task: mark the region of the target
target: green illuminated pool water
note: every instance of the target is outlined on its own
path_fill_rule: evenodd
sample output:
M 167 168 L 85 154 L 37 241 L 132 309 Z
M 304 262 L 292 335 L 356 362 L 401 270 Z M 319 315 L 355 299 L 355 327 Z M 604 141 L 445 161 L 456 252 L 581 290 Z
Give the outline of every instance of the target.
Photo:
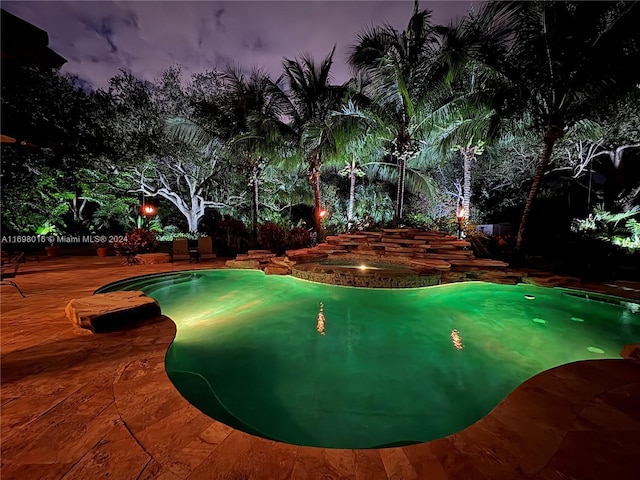
M 481 283 L 466 283 L 416 289 L 363 289 L 317 284 L 283 276 L 266 276 L 260 271 L 215 270 L 142 279 L 127 283 L 125 289 L 142 289 L 158 300 L 164 313 L 177 323 L 177 335 L 166 356 L 166 372 L 181 393 L 202 411 L 236 428 L 271 439 L 301 445 L 342 448 L 368 448 L 420 442 L 442 437 L 467 427 L 491 411 L 505 396 L 527 378 L 557 365 L 581 359 L 616 358 L 623 344 L 640 341 L 640 305 L 606 297 L 596 297 L 566 290 L 540 288 L 527 285 L 510 286 Z M 325 334 L 317 332 L 320 301 L 324 304 Z

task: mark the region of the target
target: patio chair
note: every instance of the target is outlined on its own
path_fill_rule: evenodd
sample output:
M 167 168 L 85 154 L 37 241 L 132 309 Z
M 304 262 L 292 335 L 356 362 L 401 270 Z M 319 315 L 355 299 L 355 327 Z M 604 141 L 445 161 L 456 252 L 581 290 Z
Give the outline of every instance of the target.
M 188 243 L 188 238 L 174 238 L 173 240 L 172 257 L 172 261 L 181 260 L 189 260 L 190 258 Z
M 212 243 L 212 239 L 209 235 L 204 237 L 198 237 L 198 244 L 199 256 L 201 260 L 204 260 L 216 258 L 216 255 L 213 250 Z
M 15 287 L 24 299 L 25 296 L 21 289 L 15 282 L 10 280 L 5 280 L 8 278 L 15 278 L 17 274 L 20 263 L 24 256 L 24 252 L 21 252 L 12 256 L 5 260 L 4 257 L 1 264 L 0 277 L 0 285 L 4 285 L 11 286 Z

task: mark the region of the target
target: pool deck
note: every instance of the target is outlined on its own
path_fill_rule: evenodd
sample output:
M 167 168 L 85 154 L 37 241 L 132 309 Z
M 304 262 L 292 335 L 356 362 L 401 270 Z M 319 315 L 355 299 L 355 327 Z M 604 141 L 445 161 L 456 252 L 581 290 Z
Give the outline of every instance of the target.
M 125 266 L 115 257 L 62 257 L 31 259 L 21 266 L 16 280 L 27 296 L 24 300 L 12 286 L 1 287 L 1 475 L 3 479 L 195 479 L 293 479 L 380 480 L 525 479 L 573 480 L 638 479 L 640 452 L 640 363 L 622 359 L 579 362 L 548 370 L 525 382 L 484 418 L 459 433 L 424 444 L 376 450 L 346 450 L 300 447 L 266 440 L 232 429 L 206 416 L 181 397 L 164 372 L 164 355 L 176 332 L 173 322 L 165 317 L 124 331 L 95 335 L 76 327 L 65 316 L 64 308 L 71 299 L 86 296 L 103 284 L 137 275 L 200 268 L 221 267 L 225 261 Z M 577 286 L 640 299 L 640 282 L 608 285 Z

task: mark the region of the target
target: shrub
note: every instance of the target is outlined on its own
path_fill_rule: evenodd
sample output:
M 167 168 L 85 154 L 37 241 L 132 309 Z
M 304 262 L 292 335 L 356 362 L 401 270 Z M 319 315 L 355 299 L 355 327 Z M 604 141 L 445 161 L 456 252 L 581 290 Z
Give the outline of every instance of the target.
M 212 236 L 214 245 L 219 256 L 234 256 L 240 253 L 247 251 L 249 244 L 249 234 L 243 222 L 234 218 L 229 215 L 225 215 L 224 217 L 216 219 L 213 228 L 213 232 Z
M 283 254 L 285 252 L 287 245 L 287 229 L 272 222 L 268 222 L 260 226 L 259 231 L 259 241 L 263 247 L 279 255 Z
M 278 255 L 284 254 L 287 249 L 297 249 L 311 246 L 312 240 L 311 233 L 306 229 L 302 227 L 294 227 L 289 230 L 272 222 L 269 222 L 262 225 L 259 230 L 260 243 L 264 248 L 269 250 Z
M 624 249 L 618 247 L 603 239 L 581 233 L 572 233 L 566 243 L 558 247 L 556 272 L 565 275 L 577 276 L 586 281 L 604 281 L 614 277 L 620 266 L 628 263 L 629 259 Z
M 145 229 L 137 228 L 126 235 L 126 239 L 122 241 L 113 243 L 113 245 L 117 255 L 124 256 L 128 256 L 156 251 L 157 247 L 157 241 L 154 233 Z
M 575 219 L 572 223 L 572 231 L 594 236 L 598 239 L 613 243 L 615 245 L 626 248 L 632 252 L 636 249 L 640 247 L 640 225 L 634 217 L 640 215 L 640 208 L 635 206 L 623 212 L 619 213 L 612 213 L 598 207 L 584 219 Z
M 306 229 L 301 227 L 294 227 L 287 233 L 286 249 L 296 249 L 308 247 L 310 246 L 312 241 L 310 232 Z
M 433 224 L 434 223 L 430 217 L 421 212 L 409 212 L 405 214 L 402 220 L 402 224 L 407 227 L 412 228 L 426 229 L 430 229 Z
M 189 240 L 196 240 L 202 235 L 195 233 L 185 232 L 181 232 L 176 226 L 170 225 L 164 228 L 162 233 L 156 235 L 156 239 L 161 242 L 170 242 L 177 238 L 186 238 Z

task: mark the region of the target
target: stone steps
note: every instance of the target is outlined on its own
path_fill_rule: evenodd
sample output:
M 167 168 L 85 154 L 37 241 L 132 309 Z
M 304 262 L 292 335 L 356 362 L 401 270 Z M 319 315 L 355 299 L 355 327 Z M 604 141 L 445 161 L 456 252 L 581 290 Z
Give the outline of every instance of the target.
M 381 239 L 383 243 L 396 243 L 402 245 L 424 245 L 425 241 L 424 240 L 408 238 L 384 238 L 384 237 Z
M 385 248 L 385 252 L 396 253 L 411 253 L 409 254 L 421 253 L 425 250 L 416 248 L 408 247 L 403 247 L 399 246 L 397 247 L 389 247 Z
M 291 273 L 291 269 L 290 267 L 273 264 L 268 264 L 264 269 L 264 273 L 267 275 L 290 275 Z
M 350 234 L 340 234 L 326 237 L 326 242 L 310 250 L 329 253 L 336 253 L 342 250 L 352 253 L 367 255 L 378 254 L 419 254 L 426 251 L 430 251 L 447 253 L 460 251 L 470 246 L 469 242 L 461 240 L 444 232 L 426 232 L 415 229 L 383 229 L 383 232 L 361 232 Z
M 289 251 L 287 254 L 290 260 L 294 261 L 297 263 L 303 263 L 316 262 L 328 259 L 328 254 L 324 253 L 316 253 L 312 252 L 300 254 L 296 254 L 295 251 Z
M 422 239 L 427 240 L 445 238 L 455 238 L 445 232 L 439 232 L 435 231 L 433 232 L 425 232 L 419 233 L 414 236 L 415 239 Z
M 250 251 L 246 254 L 238 254 L 236 258 L 238 260 L 253 260 L 251 259 L 264 260 L 276 256 L 276 254 L 269 251 Z
M 225 262 L 225 266 L 230 268 L 245 269 L 260 269 L 260 262 L 257 260 L 228 260 Z
M 348 234 L 344 233 L 326 237 L 325 242 L 314 247 L 286 251 L 286 261 L 276 260 L 275 254 L 265 250 L 252 250 L 245 254 L 238 255 L 236 259 L 227 262 L 227 266 L 234 268 L 261 268 L 268 274 L 290 274 L 292 266 L 301 263 L 318 263 L 328 258 L 353 255 L 365 258 L 369 261 L 410 264 L 417 268 L 447 273 L 446 279 L 457 281 L 490 277 L 490 275 L 482 272 L 493 271 L 498 272 L 506 270 L 507 264 L 500 261 L 488 259 L 476 259 L 470 249 L 471 243 L 441 231 L 425 231 L 417 229 L 384 229 L 378 233 L 365 231 Z M 519 276 L 496 275 L 492 277 L 509 283 Z
M 472 251 L 447 251 L 446 253 L 442 252 L 437 253 L 431 252 L 419 253 L 414 256 L 417 258 L 433 258 L 447 260 L 456 260 L 470 258 L 474 258 Z
M 412 264 L 424 267 L 431 268 L 442 271 L 446 271 L 451 269 L 451 264 L 447 261 L 435 259 L 411 259 Z
M 498 260 L 486 259 L 465 259 L 455 260 L 455 259 L 449 261 L 452 266 L 458 268 L 475 268 L 479 269 L 488 268 L 504 268 L 509 267 L 507 263 Z

